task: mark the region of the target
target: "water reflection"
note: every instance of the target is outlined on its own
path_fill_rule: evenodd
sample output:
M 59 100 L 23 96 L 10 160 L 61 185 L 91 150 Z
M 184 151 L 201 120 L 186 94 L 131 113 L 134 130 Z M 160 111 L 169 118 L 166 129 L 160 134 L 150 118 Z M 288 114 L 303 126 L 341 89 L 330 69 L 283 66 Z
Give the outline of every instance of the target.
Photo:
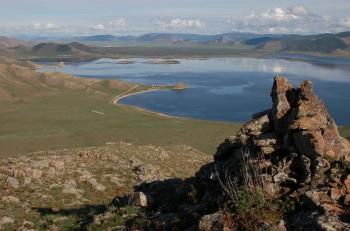
M 172 115 L 216 120 L 235 121 L 246 121 L 252 113 L 269 108 L 271 104 L 269 94 L 274 75 L 285 75 L 296 84 L 306 79 L 313 80 L 316 92 L 325 102 L 339 124 L 350 124 L 350 69 L 347 69 L 344 60 L 338 62 L 331 60 L 331 68 L 327 65 L 321 65 L 326 60 L 318 61 L 316 66 L 311 62 L 302 62 L 273 58 L 265 59 L 237 58 L 189 59 L 179 60 L 181 64 L 147 64 L 148 59 L 134 58 L 127 65 L 119 63 L 120 60 L 110 59 L 103 59 L 87 62 L 68 64 L 61 68 L 57 66 L 42 67 L 38 71 L 61 71 L 79 76 L 99 78 L 116 78 L 133 82 L 149 84 L 173 84 L 179 82 L 185 82 L 190 85 L 190 89 L 180 92 L 169 91 L 151 92 L 122 99 L 123 103 L 134 105 Z M 347 65 L 350 66 L 350 60 Z

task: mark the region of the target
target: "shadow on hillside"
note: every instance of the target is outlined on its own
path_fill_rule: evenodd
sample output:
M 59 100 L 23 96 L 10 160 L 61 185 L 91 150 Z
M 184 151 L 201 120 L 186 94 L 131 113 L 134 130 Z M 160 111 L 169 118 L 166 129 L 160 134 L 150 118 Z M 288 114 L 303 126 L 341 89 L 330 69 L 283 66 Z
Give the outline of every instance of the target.
M 193 178 L 189 178 L 184 180 L 175 178 L 165 180 L 139 184 L 134 187 L 134 192 L 139 192 L 141 191 L 148 195 L 150 199 L 150 206 L 142 210 L 143 213 L 148 221 L 152 220 L 153 218 L 157 219 L 156 214 L 162 214 L 161 220 L 168 220 L 173 218 L 175 213 L 180 214 L 179 219 L 189 227 L 194 225 L 198 225 L 198 221 L 200 215 L 208 212 L 207 206 L 197 206 L 196 211 L 192 209 L 196 202 L 194 198 Z M 124 196 L 115 198 L 108 204 L 85 205 L 81 207 L 57 210 L 52 208 L 32 208 L 36 211 L 43 217 L 50 216 L 50 215 L 66 217 L 78 217 L 77 223 L 80 227 L 80 230 L 87 230 L 88 226 L 94 222 L 94 216 L 107 212 L 110 207 L 119 208 L 123 208 L 132 205 L 129 194 Z M 179 205 L 184 205 L 180 210 L 184 210 L 179 212 Z M 187 227 L 179 227 L 183 229 Z M 132 221 L 127 223 L 133 223 Z
M 79 224 L 81 228 L 85 227 L 93 221 L 93 217 L 95 214 L 99 214 L 105 212 L 107 208 L 107 206 L 102 204 L 98 204 L 94 205 L 85 205 L 81 207 L 77 208 L 63 209 L 55 210 L 52 208 L 31 208 L 40 214 L 40 216 L 45 217 L 51 215 L 65 217 L 77 217 L 78 219 L 77 224 Z

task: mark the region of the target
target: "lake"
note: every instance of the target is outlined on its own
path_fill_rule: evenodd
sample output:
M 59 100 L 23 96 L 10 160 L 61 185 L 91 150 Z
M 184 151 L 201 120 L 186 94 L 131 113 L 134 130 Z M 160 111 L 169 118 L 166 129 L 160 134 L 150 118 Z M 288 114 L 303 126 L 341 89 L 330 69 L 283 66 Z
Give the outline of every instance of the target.
M 135 58 L 127 60 L 133 63 L 122 64 L 116 59 L 101 59 L 77 63 L 67 63 L 64 67 L 52 66 L 44 66 L 37 70 L 41 72 L 48 71 L 59 71 L 83 77 L 94 78 L 120 79 L 132 82 L 147 84 L 174 84 L 183 81 L 189 85 L 188 89 L 181 91 L 166 90 L 149 92 L 132 96 L 122 99 L 120 103 L 136 106 L 174 116 L 209 120 L 242 122 L 250 119 L 252 114 L 271 107 L 270 91 L 272 86 L 273 78 L 277 75 L 287 76 L 296 86 L 306 79 L 312 80 L 316 94 L 325 101 L 326 105 L 338 124 L 343 125 L 350 125 L 350 59 L 303 58 L 308 62 L 300 61 L 300 57 L 293 56 L 288 59 L 284 57 L 272 57 L 263 59 L 245 58 L 221 58 L 199 59 L 177 59 L 181 64 L 149 64 L 150 59 Z

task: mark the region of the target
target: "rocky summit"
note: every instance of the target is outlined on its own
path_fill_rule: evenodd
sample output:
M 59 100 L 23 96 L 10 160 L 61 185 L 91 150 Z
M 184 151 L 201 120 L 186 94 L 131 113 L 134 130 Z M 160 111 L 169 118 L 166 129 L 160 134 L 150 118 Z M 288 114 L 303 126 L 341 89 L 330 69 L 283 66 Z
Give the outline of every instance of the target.
M 246 183 L 245 177 L 249 176 L 249 171 L 254 170 L 250 177 L 259 180 L 264 191 L 268 193 L 270 198 L 294 201 L 296 208 L 283 215 L 286 223 L 285 227 L 289 230 L 350 230 L 350 213 L 348 201 L 349 195 L 350 170 L 347 165 L 350 158 L 350 146 L 348 141 L 339 135 L 336 124 L 328 112 L 326 106 L 314 93 L 311 81 L 304 81 L 298 88 L 294 88 L 287 78 L 275 77 L 271 93 L 273 105 L 271 109 L 253 115 L 252 120 L 246 123 L 236 135 L 228 138 L 219 147 L 214 157 L 215 161 L 203 167 L 196 175 L 196 184 L 201 193 L 213 201 L 219 200 L 223 193 L 219 186 L 223 184 L 219 178 L 225 179 L 228 171 L 231 179 L 235 179 L 238 184 Z
M 134 197 L 142 193 L 144 208 L 146 215 L 131 222 L 129 227 L 133 227 L 137 223 L 141 229 L 152 230 L 325 230 L 350 230 L 350 169 L 347 162 L 350 158 L 350 143 L 339 135 L 336 124 L 328 112 L 324 103 L 314 94 L 312 82 L 305 81 L 295 89 L 287 78 L 275 77 L 271 93 L 272 103 L 271 109 L 253 115 L 251 120 L 245 124 L 236 135 L 228 138 L 219 146 L 213 162 L 202 166 L 195 176 L 184 181 L 169 180 L 145 183 L 136 187 Z

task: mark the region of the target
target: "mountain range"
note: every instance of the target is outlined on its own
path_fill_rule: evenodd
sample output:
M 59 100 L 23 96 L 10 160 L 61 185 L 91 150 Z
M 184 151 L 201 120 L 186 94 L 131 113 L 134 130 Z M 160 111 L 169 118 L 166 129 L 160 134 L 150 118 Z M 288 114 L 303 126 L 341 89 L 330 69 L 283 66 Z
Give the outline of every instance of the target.
M 15 39 L 11 39 L 4 37 L 0 37 L 0 52 L 7 54 L 12 52 L 29 53 L 37 55 L 52 55 L 61 54 L 68 55 L 109 54 L 117 52 L 128 53 L 130 48 L 138 50 L 142 48 L 150 50 L 155 47 L 172 48 L 164 51 L 170 55 L 177 53 L 182 49 L 188 48 L 195 49 L 197 54 L 200 49 L 211 49 L 216 54 L 223 52 L 226 54 L 236 50 L 244 50 L 252 52 L 291 52 L 310 53 L 350 57 L 350 32 L 345 32 L 334 34 L 326 33 L 322 34 L 308 35 L 272 34 L 264 34 L 242 33 L 234 32 L 214 35 L 189 34 L 167 33 L 153 33 L 136 36 L 125 36 L 103 35 L 84 36 L 36 37 L 20 37 Z M 178 50 L 174 53 L 174 47 Z M 227 48 L 231 49 L 230 52 Z

